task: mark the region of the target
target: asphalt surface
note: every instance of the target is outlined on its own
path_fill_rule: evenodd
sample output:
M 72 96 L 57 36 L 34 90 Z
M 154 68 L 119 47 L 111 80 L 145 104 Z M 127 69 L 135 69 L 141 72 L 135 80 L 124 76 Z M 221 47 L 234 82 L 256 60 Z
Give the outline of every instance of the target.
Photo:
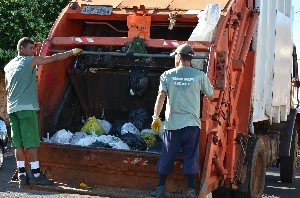
M 14 198 L 39 197 L 39 198 L 43 197 L 47 198 L 51 197 L 55 198 L 70 197 L 101 197 L 99 196 L 91 196 L 87 195 L 71 194 L 50 192 L 31 190 L 20 188 L 19 187 L 18 183 L 14 182 L 15 183 L 7 183 L 10 181 L 13 174 L 16 169 L 16 164 L 15 159 L 13 155 L 8 155 L 10 156 L 5 156 L 5 161 L 3 166 L 0 170 L 0 197 L 10 198 Z M 263 198 L 293 198 L 300 197 L 300 168 L 298 165 L 297 169 L 297 173 L 295 179 L 293 183 L 280 183 L 279 169 L 275 168 L 268 168 L 267 170 L 266 181 Z M 209 194 L 207 198 L 211 197 Z

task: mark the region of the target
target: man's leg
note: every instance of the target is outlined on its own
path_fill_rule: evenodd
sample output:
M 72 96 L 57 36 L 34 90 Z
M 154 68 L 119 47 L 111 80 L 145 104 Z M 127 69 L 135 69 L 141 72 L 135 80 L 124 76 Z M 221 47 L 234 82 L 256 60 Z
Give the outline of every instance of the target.
M 181 146 L 181 135 L 180 130 L 174 130 L 170 131 L 166 130 L 164 134 L 164 141 L 162 145 L 162 152 L 159 160 L 156 166 L 156 167 L 159 172 L 159 184 L 155 190 L 155 191 L 151 193 L 151 197 L 156 197 L 161 198 L 165 197 L 165 185 L 168 174 L 170 174 L 174 169 L 174 162 L 179 150 Z
M 40 175 L 40 169 L 38 157 L 38 148 L 34 147 L 36 148 L 29 148 L 28 151 L 29 157 L 29 161 L 31 166 L 31 170 L 34 176 L 37 177 Z
M 9 113 L 9 118 L 11 129 L 11 133 L 12 147 L 15 147 L 15 156 L 17 165 L 18 175 L 19 184 L 22 185 L 28 184 L 27 183 L 27 178 L 25 166 L 25 153 L 23 145 L 21 131 L 20 127 L 20 123 L 18 117 L 16 113 L 11 113 L 10 115 Z
M 187 198 L 192 198 L 196 197 L 195 188 L 195 176 L 199 171 L 198 161 L 199 157 L 199 139 L 200 131 L 199 127 L 191 126 L 185 128 L 185 132 L 184 133 L 182 149 L 183 153 L 184 161 L 183 171 L 187 176 L 188 183 L 188 187 L 186 195 Z
M 25 110 L 27 111 L 23 111 L 17 112 L 18 117 L 20 122 L 20 126 L 22 137 L 24 148 L 26 148 L 28 152 L 30 165 L 31 165 L 31 173 L 29 181 L 30 184 L 35 185 L 48 185 L 53 184 L 53 181 L 48 179 L 42 174 L 41 174 L 38 157 L 38 148 L 40 145 L 40 139 L 38 127 L 38 122 L 37 118 L 36 111 L 30 110 Z

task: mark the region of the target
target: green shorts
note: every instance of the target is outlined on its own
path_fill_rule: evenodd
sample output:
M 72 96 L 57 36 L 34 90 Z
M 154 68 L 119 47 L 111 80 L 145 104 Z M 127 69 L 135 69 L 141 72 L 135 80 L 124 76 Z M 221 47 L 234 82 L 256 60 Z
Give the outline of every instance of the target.
M 20 111 L 9 114 L 9 118 L 11 127 L 11 129 L 12 147 L 21 147 L 28 148 L 39 147 L 40 145 L 40 139 L 38 127 L 38 123 L 37 114 L 35 110 L 23 110 L 21 111 Z

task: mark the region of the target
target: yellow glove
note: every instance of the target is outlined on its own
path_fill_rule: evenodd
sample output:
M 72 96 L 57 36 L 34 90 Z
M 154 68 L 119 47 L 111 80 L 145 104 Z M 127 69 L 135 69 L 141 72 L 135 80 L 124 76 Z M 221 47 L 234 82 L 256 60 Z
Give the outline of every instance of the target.
M 80 48 L 74 48 L 73 50 L 72 48 L 73 56 L 77 56 L 80 55 L 81 51 L 82 53 L 82 49 Z
M 161 131 L 161 121 L 159 117 L 157 116 L 151 116 L 153 117 L 153 121 L 151 125 L 151 129 L 157 134 L 159 134 Z

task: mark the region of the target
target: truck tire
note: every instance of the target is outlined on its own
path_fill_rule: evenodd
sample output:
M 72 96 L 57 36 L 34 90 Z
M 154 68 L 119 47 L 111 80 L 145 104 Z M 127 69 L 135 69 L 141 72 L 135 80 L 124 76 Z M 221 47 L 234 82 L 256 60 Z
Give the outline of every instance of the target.
M 245 181 L 247 192 L 235 191 L 234 193 L 234 197 L 241 198 L 255 198 L 262 197 L 264 189 L 266 172 L 266 163 L 265 146 L 263 141 L 262 138 L 257 138 L 257 137 L 252 140 L 251 150 L 248 162 L 249 163 L 248 167 L 247 178 L 248 182 L 246 183 Z
M 226 189 L 217 189 L 212 192 L 212 197 L 215 198 L 257 198 L 262 197 L 265 183 L 266 169 L 266 163 L 265 146 L 263 140 L 260 138 L 255 137 L 250 139 L 248 145 L 250 148 L 249 152 L 248 165 L 247 180 L 243 185 L 243 187 L 239 190 L 244 189 L 243 191 Z
M 281 182 L 292 183 L 294 179 L 296 174 L 297 160 L 298 159 L 297 156 L 298 148 L 297 143 L 298 137 L 298 133 L 296 129 L 293 129 L 292 141 L 291 143 L 290 156 L 281 156 L 280 159 L 280 174 Z

